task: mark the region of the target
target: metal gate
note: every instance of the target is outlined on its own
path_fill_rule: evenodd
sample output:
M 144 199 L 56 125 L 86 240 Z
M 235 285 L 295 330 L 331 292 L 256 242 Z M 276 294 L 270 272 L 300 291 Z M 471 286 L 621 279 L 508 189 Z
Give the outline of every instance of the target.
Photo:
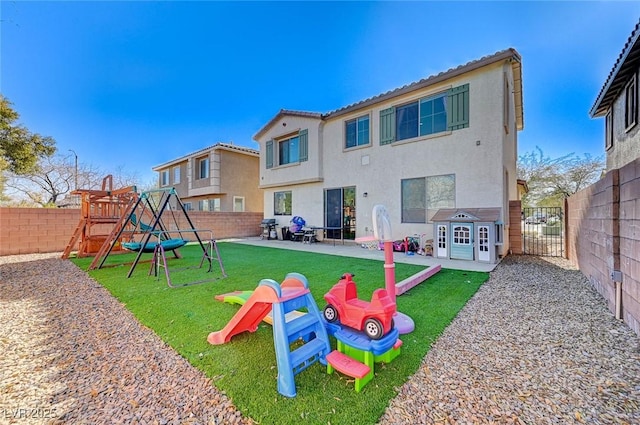
M 523 254 L 533 255 L 557 257 L 563 257 L 565 248 L 564 243 L 564 213 L 562 207 L 528 207 L 522 209 L 522 224 Z

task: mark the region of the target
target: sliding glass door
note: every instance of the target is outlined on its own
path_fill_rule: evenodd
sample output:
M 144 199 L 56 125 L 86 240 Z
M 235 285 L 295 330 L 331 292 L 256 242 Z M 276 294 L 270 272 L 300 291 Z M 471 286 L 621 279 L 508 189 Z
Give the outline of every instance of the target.
M 325 189 L 324 200 L 324 226 L 328 228 L 326 231 L 326 238 L 331 239 L 355 239 L 356 227 L 356 212 L 355 197 L 356 191 L 354 186 L 339 188 Z

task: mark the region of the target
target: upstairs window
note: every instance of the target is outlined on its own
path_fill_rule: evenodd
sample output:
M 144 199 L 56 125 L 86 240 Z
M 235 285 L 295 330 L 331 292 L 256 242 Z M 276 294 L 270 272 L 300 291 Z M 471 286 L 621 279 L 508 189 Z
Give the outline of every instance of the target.
M 299 138 L 300 137 L 297 136 L 284 140 L 278 142 L 279 160 L 279 165 L 283 165 L 291 163 L 299 162 Z
M 198 174 L 198 179 L 204 179 L 209 177 L 209 159 L 208 157 L 204 157 L 197 160 Z
M 295 134 L 287 136 L 277 140 L 270 140 L 265 143 L 265 165 L 267 169 L 283 165 L 294 163 L 303 162 L 308 160 L 308 131 L 304 129 Z
M 174 184 L 179 184 L 180 182 L 180 166 L 176 166 L 173 170 L 174 178 Z
M 637 98 L 636 77 L 635 73 L 625 88 L 625 127 L 627 131 L 636 124 L 637 118 Z
M 169 171 L 167 170 L 163 170 L 165 171 L 161 171 L 160 176 L 161 186 L 168 186 L 169 184 Z
M 611 148 L 613 143 L 613 127 L 612 114 L 612 110 L 610 109 L 607 113 L 605 119 L 605 149 L 607 150 Z
M 345 122 L 345 148 L 350 148 L 369 144 L 369 116 L 368 115 L 353 119 Z
M 469 127 L 469 85 L 465 84 L 448 90 L 442 93 L 422 98 L 407 104 L 396 106 L 380 111 L 380 145 L 390 144 L 394 142 L 437 133 L 465 128 Z

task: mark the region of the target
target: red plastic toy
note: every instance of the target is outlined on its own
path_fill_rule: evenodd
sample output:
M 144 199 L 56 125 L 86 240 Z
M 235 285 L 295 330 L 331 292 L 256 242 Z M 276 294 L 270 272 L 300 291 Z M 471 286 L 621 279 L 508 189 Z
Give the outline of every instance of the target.
M 396 304 L 385 288 L 376 289 L 373 293 L 371 303 L 357 298 L 357 288 L 352 274 L 347 273 L 342 276 L 340 280 L 324 297 L 328 304 L 323 310 L 324 318 L 329 322 L 335 322 L 339 320 L 344 325 L 366 333 L 369 338 L 376 340 L 380 339 L 394 327 L 393 317 L 396 312 Z

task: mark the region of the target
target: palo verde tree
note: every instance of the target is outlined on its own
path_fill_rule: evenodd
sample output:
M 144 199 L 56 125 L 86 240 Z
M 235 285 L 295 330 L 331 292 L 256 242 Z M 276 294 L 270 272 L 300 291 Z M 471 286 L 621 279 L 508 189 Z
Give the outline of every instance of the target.
M 545 156 L 541 148 L 537 147 L 533 151 L 520 156 L 517 164 L 518 172 L 518 178 L 527 181 L 529 191 L 522 199 L 523 207 L 538 206 L 562 206 L 565 198 L 583 189 L 596 182 L 601 176 L 605 168 L 603 157 L 593 157 L 587 153 L 582 156 L 572 153 L 556 158 Z

